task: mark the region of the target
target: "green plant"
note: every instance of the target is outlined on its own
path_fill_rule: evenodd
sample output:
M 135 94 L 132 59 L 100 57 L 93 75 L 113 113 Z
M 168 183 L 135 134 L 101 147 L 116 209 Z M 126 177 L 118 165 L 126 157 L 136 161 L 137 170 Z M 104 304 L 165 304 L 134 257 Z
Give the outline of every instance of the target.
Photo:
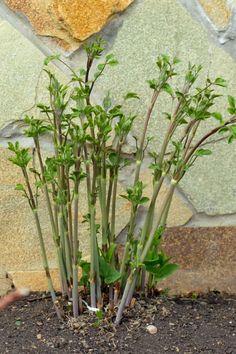
M 25 135 L 33 139 L 37 158 L 32 159 L 32 155 L 29 149 L 20 147 L 19 143 L 9 143 L 9 150 L 15 154 L 9 159 L 22 170 L 25 183 L 15 186 L 27 199 L 34 216 L 39 237 L 44 267 L 53 301 L 59 318 L 63 317 L 62 307 L 56 297 L 50 273 L 38 211 L 39 197 L 40 192 L 45 196 L 57 256 L 63 297 L 72 298 L 73 316 L 77 318 L 82 309 L 82 301 L 77 287 L 83 286 L 86 291 L 90 288 L 90 309 L 103 310 L 104 293 L 109 294 L 110 309 L 119 304 L 115 323 L 120 323 L 124 309 L 130 302 L 136 290 L 155 287 L 157 282 L 173 273 L 177 268 L 159 247 L 161 241 L 171 203 L 176 186 L 199 157 L 210 155 L 211 151 L 202 147 L 210 137 L 218 133 L 228 134 L 229 143 L 236 138 L 236 110 L 235 99 L 229 95 L 229 117 L 226 121 L 221 113 L 213 111 L 214 102 L 220 96 L 215 91 L 215 87 L 220 86 L 224 87 L 226 83 L 221 77 L 214 80 L 207 78 L 204 86 L 200 88 L 195 84 L 202 66 L 190 65 L 184 76 L 182 89 L 175 88 L 171 81 L 177 74 L 176 68 L 179 62 L 177 58 L 172 59 L 166 55 L 159 55 L 156 62 L 158 72 L 156 78 L 148 81 L 152 93 L 140 140 L 137 141 L 136 162 L 134 181 L 122 197 L 129 201 L 130 215 L 127 236 L 122 257 L 118 256 L 116 224 L 117 186 L 120 172 L 129 162 L 124 156 L 122 149 L 135 121 L 136 115 L 125 113 L 121 104 L 113 105 L 110 95 L 106 96 L 101 105 L 93 104 L 92 93 L 96 86 L 96 82 L 108 66 L 114 66 L 118 63 L 114 55 L 109 54 L 103 57 L 104 43 L 100 39 L 86 47 L 87 67 L 76 72 L 71 69 L 71 79 L 67 85 L 61 84 L 47 66 L 52 59 L 62 61 L 59 56 L 48 57 L 45 61 L 45 71 L 48 75 L 49 81 L 48 91 L 50 105 L 38 104 L 41 114 L 40 119 L 33 117 L 25 117 L 26 128 Z M 140 172 L 148 142 L 147 131 L 153 111 L 159 97 L 163 93 L 169 95 L 174 111 L 164 113 L 164 117 L 169 122 L 163 141 L 157 151 L 150 152 L 153 161 L 150 167 L 153 175 L 153 191 L 150 201 L 145 195 L 145 187 L 140 178 Z M 87 212 L 83 222 L 88 223 L 90 235 L 90 262 L 83 260 L 78 239 L 79 231 L 78 213 L 80 206 L 80 192 L 85 182 L 87 193 Z M 43 158 L 40 137 L 46 133 L 51 134 L 54 150 L 53 155 Z M 136 216 L 141 205 L 147 205 L 147 212 L 143 226 L 138 237 L 134 233 Z M 161 205 L 158 205 L 158 217 L 154 218 L 157 198 L 164 180 L 170 178 L 169 188 Z M 209 120 L 213 120 L 214 127 L 203 135 L 199 131 L 201 123 Z M 136 93 L 129 92 L 123 100 L 140 99 Z M 97 58 L 101 59 L 93 75 L 91 70 Z M 83 275 L 78 279 L 79 267 Z M 98 209 L 101 216 L 98 222 Z

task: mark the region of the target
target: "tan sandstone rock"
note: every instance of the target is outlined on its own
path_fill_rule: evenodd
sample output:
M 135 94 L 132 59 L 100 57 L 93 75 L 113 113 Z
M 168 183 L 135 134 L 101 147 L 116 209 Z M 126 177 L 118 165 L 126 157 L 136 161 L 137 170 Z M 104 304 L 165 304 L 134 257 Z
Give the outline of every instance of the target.
M 82 42 L 93 34 L 101 30 L 111 17 L 122 11 L 134 1 L 132 0 L 72 0 L 5 0 L 8 6 L 15 11 L 23 13 L 28 19 L 38 34 L 46 36 L 50 36 L 56 38 L 63 47 L 72 50 L 78 48 Z
M 12 286 L 12 282 L 11 278 L 7 276 L 6 272 L 0 268 L 0 297 L 4 295 L 9 291 L 11 290 Z
M 228 26 L 230 16 L 230 12 L 229 8 L 227 4 L 227 0 L 199 0 L 199 1 L 203 8 L 206 12 L 209 17 L 215 24 L 217 26 L 220 28 L 224 28 Z

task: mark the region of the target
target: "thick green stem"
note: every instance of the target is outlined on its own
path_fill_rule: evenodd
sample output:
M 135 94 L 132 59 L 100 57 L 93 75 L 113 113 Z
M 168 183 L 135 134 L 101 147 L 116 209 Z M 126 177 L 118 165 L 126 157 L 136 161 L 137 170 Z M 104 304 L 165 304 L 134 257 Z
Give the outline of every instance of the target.
M 139 179 L 140 171 L 143 158 L 143 152 L 144 148 L 145 140 L 146 135 L 150 119 L 154 108 L 158 97 L 160 93 L 160 90 L 155 90 L 153 93 L 152 99 L 145 118 L 144 125 L 142 132 L 142 134 L 139 148 L 137 152 L 136 167 L 135 173 L 134 184 L 134 186 Z
M 126 284 L 121 301 L 119 305 L 118 310 L 115 321 L 115 324 L 120 324 L 123 314 L 124 309 L 125 309 L 127 298 L 129 294 L 130 290 L 135 282 L 136 282 L 135 271 L 133 270 L 129 276 L 127 280 Z
M 148 212 L 146 216 L 144 226 L 143 226 L 141 235 L 140 240 L 140 244 L 144 244 L 144 243 L 146 239 L 149 235 L 152 229 L 153 225 L 153 220 L 155 209 L 156 200 L 158 196 L 164 180 L 165 179 L 165 175 L 163 174 L 159 180 L 155 182 L 153 192 L 151 201 L 149 207 Z
M 44 167 L 41 152 L 40 146 L 38 138 L 35 138 L 34 141 L 38 157 L 41 172 L 41 176 L 44 184 L 43 190 L 44 188 L 44 193 L 46 198 L 46 202 L 50 220 L 51 227 L 52 229 L 53 239 L 56 246 L 58 258 L 59 267 L 62 287 L 62 290 L 63 294 L 68 294 L 68 287 L 66 279 L 66 275 L 65 266 L 63 260 L 62 251 L 60 247 L 60 238 L 58 233 L 57 230 L 56 224 L 54 219 L 52 207 L 48 189 L 47 182 L 44 175 Z
M 101 173 L 99 177 L 99 189 L 100 199 L 99 197 L 100 203 L 101 212 L 102 220 L 102 246 L 103 250 L 106 250 L 109 245 L 110 241 L 108 238 L 108 214 L 106 202 L 106 169 L 105 156 L 105 152 L 103 151 L 102 154 L 101 169 Z M 103 150 L 104 150 L 105 150 L 105 146 L 103 146 Z
M 54 289 L 52 280 L 49 268 L 46 252 L 45 246 L 43 238 L 38 215 L 36 208 L 35 210 L 32 210 L 34 215 L 35 220 L 38 233 L 41 251 L 42 261 L 43 261 L 43 265 L 47 279 L 48 283 L 48 288 L 51 295 L 52 299 L 57 315 L 59 319 L 62 319 L 62 315 L 61 311 L 58 306 L 58 303 Z
M 127 264 L 129 260 L 130 244 L 131 243 L 127 240 L 125 244 L 124 253 L 123 255 L 120 270 L 121 278 L 120 282 L 121 286 L 122 289 L 124 287 L 125 281 L 127 277 L 127 273 L 126 270 Z
M 159 227 L 162 220 L 163 215 L 165 211 L 166 207 L 170 202 L 173 196 L 174 190 L 176 186 L 177 181 L 173 180 L 172 179 L 170 187 L 163 202 L 157 219 L 156 224 L 154 228 L 155 231 L 150 236 L 147 240 L 143 248 L 140 258 L 140 263 L 143 263 L 147 255 L 147 254 L 151 247 L 155 236 L 155 232 Z
M 116 211 L 116 207 L 117 189 L 118 177 L 117 175 L 118 171 L 115 171 L 114 177 L 113 180 L 113 190 L 112 197 L 111 214 L 111 219 L 110 223 L 111 231 L 111 243 L 113 243 L 115 238 L 115 231 Z
M 135 291 L 135 286 L 139 272 L 140 272 L 141 266 L 139 266 L 139 267 L 133 270 L 128 278 L 124 292 L 121 301 L 120 305 L 118 309 L 117 316 L 115 322 L 117 324 L 119 324 L 121 320 L 124 309 L 127 303 L 129 303 L 129 302 L 133 295 L 134 289 Z M 176 181 L 172 181 L 171 185 L 162 205 L 162 206 L 158 219 L 156 223 L 155 230 L 159 227 L 164 213 L 167 205 L 169 205 L 171 199 L 173 195 L 176 183 Z M 142 264 L 147 254 L 150 249 L 153 242 L 155 235 L 155 231 L 148 239 L 144 247 L 141 246 L 143 250 L 141 254 L 140 259 L 138 263 Z
M 101 307 L 102 305 L 101 284 L 99 266 L 99 254 L 96 233 L 96 222 L 95 218 L 96 214 L 96 209 L 94 204 L 90 204 L 90 230 L 91 236 L 90 234 L 91 242 L 91 256 L 90 277 L 90 286 L 91 302 L 91 306 L 94 307 L 98 306 Z
M 73 242 L 73 288 L 72 292 L 73 306 L 73 314 L 75 318 L 77 318 L 79 313 L 79 309 L 78 282 L 78 252 L 79 248 L 78 235 L 78 207 L 79 197 L 78 193 L 79 185 L 78 181 L 75 182 L 74 203 L 74 221 Z
M 67 183 L 67 204 L 68 224 L 68 233 L 69 241 L 70 245 L 71 253 L 73 253 L 73 229 L 72 212 L 72 205 L 71 196 L 69 178 L 69 170 L 68 170 L 66 175 Z
M 79 229 L 79 222 L 78 218 L 79 218 L 78 214 L 79 210 L 79 181 L 80 180 L 76 179 L 74 185 L 74 217 L 72 237 L 73 245 L 73 266 L 72 264 L 73 272 L 73 287 L 72 291 L 73 307 L 73 314 L 75 318 L 77 318 L 79 313 L 80 305 L 80 301 L 78 289 L 78 268 L 79 246 L 79 241 L 78 237 Z M 75 154 L 76 158 L 75 169 L 76 172 L 79 172 L 81 163 L 80 160 L 80 156 L 81 148 L 79 147 L 79 149 L 75 148 Z
M 126 269 L 129 258 L 130 246 L 130 242 L 132 241 L 133 237 L 134 230 L 135 226 L 135 218 L 137 210 L 137 206 L 136 208 L 133 204 L 131 210 L 130 222 L 129 220 L 127 238 L 125 246 L 124 254 L 122 260 L 120 271 L 121 275 L 121 287 L 123 288 L 124 283 L 127 276 L 127 269 Z
M 113 172 L 111 168 L 110 171 L 109 183 L 107 197 L 107 202 L 106 206 L 107 210 L 107 219 L 109 220 L 110 211 L 110 207 L 112 194 L 113 183 L 114 179 L 113 176 Z
M 58 303 L 54 289 L 49 267 L 46 250 L 44 241 L 41 228 L 39 219 L 36 205 L 32 190 L 30 184 L 28 174 L 26 170 L 26 168 L 22 168 L 22 170 L 26 183 L 29 195 L 29 203 L 35 219 L 37 231 L 38 233 L 41 252 L 41 254 L 43 265 L 48 282 L 48 288 L 50 292 L 54 306 L 56 310 L 57 315 L 59 319 L 62 319 L 62 314 L 57 304 Z

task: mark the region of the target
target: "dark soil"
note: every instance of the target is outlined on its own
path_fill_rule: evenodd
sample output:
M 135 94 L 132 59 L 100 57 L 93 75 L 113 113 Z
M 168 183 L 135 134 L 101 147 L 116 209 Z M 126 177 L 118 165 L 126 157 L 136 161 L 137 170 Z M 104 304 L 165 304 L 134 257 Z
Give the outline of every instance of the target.
M 80 316 L 79 322 L 75 322 L 70 319 L 60 323 L 55 316 L 50 299 L 42 298 L 42 294 L 33 294 L 27 299 L 11 306 L 0 314 L 0 354 L 8 353 L 12 354 L 19 353 L 105 353 L 131 354 L 155 353 L 159 354 L 174 353 L 189 354 L 193 353 L 216 354 L 236 354 L 236 328 L 235 323 L 236 297 L 221 296 L 215 292 L 196 299 L 190 298 L 173 298 L 155 297 L 149 300 L 138 299 L 130 310 L 126 312 L 122 323 L 119 327 L 114 326 L 111 320 L 98 320 L 93 314 L 87 314 Z M 157 326 L 157 333 L 152 335 L 147 332 L 146 328 L 149 323 Z

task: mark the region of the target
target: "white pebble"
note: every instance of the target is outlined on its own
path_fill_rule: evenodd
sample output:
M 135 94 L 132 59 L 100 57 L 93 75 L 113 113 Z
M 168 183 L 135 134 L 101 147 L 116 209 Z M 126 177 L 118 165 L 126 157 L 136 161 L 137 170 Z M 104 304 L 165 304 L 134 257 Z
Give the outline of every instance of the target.
M 158 333 L 157 332 L 157 327 L 153 325 L 148 325 L 146 328 L 148 333 L 153 335 L 154 334 Z

